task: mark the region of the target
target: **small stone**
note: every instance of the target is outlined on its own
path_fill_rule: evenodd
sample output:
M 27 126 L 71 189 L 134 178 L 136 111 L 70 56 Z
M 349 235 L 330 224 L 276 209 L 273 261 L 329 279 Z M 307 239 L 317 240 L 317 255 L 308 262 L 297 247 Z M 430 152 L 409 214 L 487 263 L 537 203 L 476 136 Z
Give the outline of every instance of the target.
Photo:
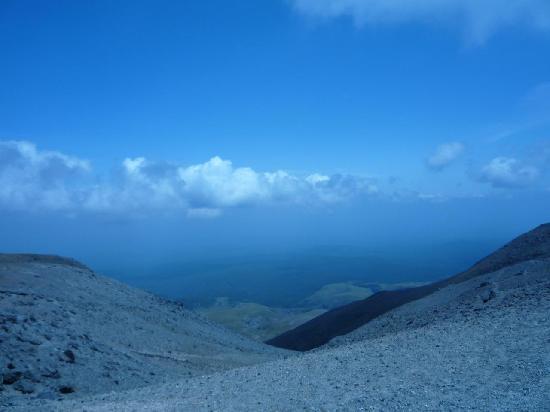
M 47 368 L 42 372 L 42 376 L 47 378 L 58 379 L 61 377 L 61 376 L 58 370 L 57 369 L 53 369 Z
M 68 385 L 64 385 L 59 388 L 59 392 L 62 394 L 69 394 L 75 392 L 75 391 L 74 387 Z
M 7 385 L 11 385 L 18 381 L 21 377 L 22 373 L 18 371 L 14 371 L 16 372 L 8 372 L 3 374 L 3 384 Z
M 491 289 L 486 289 L 481 292 L 480 297 L 482 299 L 483 303 L 486 303 L 495 297 L 496 297 L 496 293 Z
M 64 358 L 65 361 L 69 363 L 74 363 L 75 361 L 75 355 L 73 351 L 69 349 L 63 352 Z

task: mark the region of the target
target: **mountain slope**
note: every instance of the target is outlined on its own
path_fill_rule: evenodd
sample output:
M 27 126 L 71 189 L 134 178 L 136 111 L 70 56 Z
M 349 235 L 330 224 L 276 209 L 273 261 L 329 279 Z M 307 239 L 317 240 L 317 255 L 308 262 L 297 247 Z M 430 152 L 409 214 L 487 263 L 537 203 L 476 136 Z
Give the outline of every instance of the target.
M 180 304 L 165 300 L 96 274 L 76 261 L 52 256 L 26 255 L 0 255 L 0 344 L 2 383 L 0 387 L 0 398 L 7 402 L 22 396 L 54 399 L 60 396 L 76 396 L 138 387 L 148 384 L 164 382 L 183 377 L 201 375 L 273 359 L 281 356 L 283 352 L 232 333 L 188 311 Z
M 332 338 L 349 333 L 386 312 L 405 304 L 427 296 L 443 287 L 465 281 L 516 263 L 533 259 L 550 257 L 550 224 L 544 224 L 529 232 L 520 236 L 487 257 L 476 263 L 469 269 L 450 278 L 428 285 L 415 288 L 393 291 L 383 291 L 375 294 L 370 297 L 327 312 L 294 329 L 293 329 L 266 342 L 271 345 L 282 348 L 303 351 L 313 349 L 329 342 Z
M 18 411 L 34 407 L 38 410 L 85 411 L 207 411 L 214 410 L 237 411 L 354 410 L 447 410 L 534 411 L 547 410 L 550 403 L 550 352 L 547 347 L 550 337 L 550 259 L 538 259 L 519 263 L 459 283 L 446 285 L 433 294 L 404 305 L 383 315 L 351 334 L 340 338 L 338 345 L 271 362 L 129 391 L 86 398 L 76 402 L 25 404 Z

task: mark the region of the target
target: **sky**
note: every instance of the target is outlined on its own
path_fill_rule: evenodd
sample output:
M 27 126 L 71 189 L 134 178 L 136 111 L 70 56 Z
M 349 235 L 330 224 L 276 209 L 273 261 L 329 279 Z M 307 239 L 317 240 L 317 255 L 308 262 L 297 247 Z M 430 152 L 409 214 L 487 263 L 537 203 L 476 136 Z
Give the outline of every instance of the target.
M 550 219 L 550 3 L 544 0 L 434 0 L 361 0 L 123 1 L 3 0 L 0 5 L 0 250 L 73 255 L 93 265 L 106 266 L 108 262 L 158 260 L 180 256 L 210 256 L 236 251 L 240 254 L 341 244 L 393 250 L 417 244 L 476 239 L 506 240 Z

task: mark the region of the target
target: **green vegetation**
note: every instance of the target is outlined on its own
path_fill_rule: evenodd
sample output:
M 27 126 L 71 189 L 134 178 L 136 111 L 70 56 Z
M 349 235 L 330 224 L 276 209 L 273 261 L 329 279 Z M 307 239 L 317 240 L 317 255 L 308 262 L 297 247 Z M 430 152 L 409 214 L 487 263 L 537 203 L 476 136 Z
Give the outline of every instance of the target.
M 370 296 L 374 293 L 371 288 L 358 286 L 350 282 L 346 282 L 342 283 L 337 283 L 327 284 L 304 300 L 304 306 L 308 307 L 312 307 L 330 309 L 350 303 L 354 301 L 364 299 Z
M 325 312 L 323 309 L 298 308 L 290 309 L 274 308 L 251 302 L 232 302 L 227 298 L 218 298 L 215 304 L 209 307 L 197 309 L 197 311 L 207 318 L 243 335 L 250 337 L 256 340 L 264 341 L 276 336 L 286 331 L 294 328 Z
M 342 282 L 325 285 L 303 300 L 297 308 L 286 308 L 272 307 L 258 303 L 234 301 L 227 297 L 220 297 L 216 299 L 214 305 L 199 307 L 196 311 L 209 319 L 243 335 L 250 337 L 256 340 L 264 341 L 288 331 L 320 315 L 327 310 L 348 304 L 354 301 L 365 299 L 380 290 L 394 290 L 419 286 L 425 284 L 420 282 L 395 283 L 357 284 L 351 282 Z

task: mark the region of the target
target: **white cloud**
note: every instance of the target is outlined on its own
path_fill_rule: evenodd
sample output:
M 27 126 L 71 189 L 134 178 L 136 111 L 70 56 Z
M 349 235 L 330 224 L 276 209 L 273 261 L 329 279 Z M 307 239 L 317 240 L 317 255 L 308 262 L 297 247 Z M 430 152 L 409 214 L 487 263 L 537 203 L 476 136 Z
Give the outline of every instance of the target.
M 305 205 L 340 202 L 361 195 L 372 195 L 378 191 L 372 180 L 354 176 L 313 174 L 303 177 L 280 170 L 272 172 L 259 172 L 247 167 L 234 167 L 231 161 L 215 157 L 202 164 L 186 166 L 150 161 L 143 157 L 127 158 L 122 161 L 118 174 L 108 179 L 90 175 L 91 167 L 87 161 L 56 152 L 40 151 L 30 142 L 0 142 L 0 207 L 4 209 L 27 210 L 61 210 L 72 213 L 82 211 L 140 215 L 154 213 L 167 213 L 182 211 L 189 217 L 211 218 L 219 216 L 225 208 L 264 204 L 285 203 Z
M 282 170 L 261 172 L 248 167 L 236 167 L 229 161 L 216 156 L 203 163 L 192 165 L 182 165 L 150 161 L 144 157 L 126 158 L 121 162 L 117 172 L 108 176 L 94 175 L 89 161 L 58 152 L 39 150 L 33 143 L 17 141 L 0 141 L 0 211 L 5 210 L 62 212 L 71 215 L 82 213 L 100 213 L 133 216 L 168 214 L 179 214 L 193 218 L 217 218 L 229 208 L 253 207 L 282 204 L 303 207 L 337 204 L 359 198 L 376 196 L 438 201 L 451 198 L 452 194 L 443 195 L 412 191 L 399 193 L 399 189 L 392 186 L 393 193 L 379 190 L 376 179 L 352 175 L 314 173 L 301 175 Z M 538 168 L 524 164 L 513 158 L 497 157 L 481 169 L 476 179 L 501 188 L 514 188 L 527 186 L 534 182 L 541 173 Z M 428 161 L 431 167 L 439 169 L 453 161 L 462 151 L 462 145 L 455 142 L 441 146 Z
M 306 182 L 310 185 L 309 189 L 320 199 L 326 202 L 330 202 L 339 201 L 343 199 L 349 199 L 361 193 L 365 194 L 374 195 L 379 192 L 379 188 L 372 179 L 362 178 L 356 176 L 350 175 L 335 174 L 331 176 L 327 176 L 316 174 L 306 177 Z
M 270 183 L 262 175 L 247 167 L 234 168 L 231 161 L 224 160 L 219 157 L 214 157 L 205 163 L 188 167 L 178 167 L 178 176 L 189 201 L 193 206 L 202 207 L 212 206 L 221 207 L 227 207 L 257 202 L 269 198 L 270 194 Z
M 328 176 L 316 173 L 306 177 L 306 181 L 311 184 L 313 185 L 325 183 L 329 181 L 330 181 L 330 177 Z
M 427 164 L 431 169 L 436 170 L 441 170 L 449 165 L 456 159 L 464 152 L 464 145 L 459 142 L 451 142 L 439 146 L 433 154 L 427 159 Z
M 550 3 L 546 0 L 371 0 L 291 0 L 296 10 L 308 16 L 324 18 L 331 18 L 343 16 L 351 17 L 358 26 L 369 24 L 393 24 L 412 21 L 430 24 L 451 25 L 463 31 L 469 42 L 481 44 L 495 32 L 503 28 L 522 25 L 532 30 L 550 31 Z
M 123 162 L 123 166 L 125 170 L 128 175 L 139 175 L 140 171 L 141 168 L 145 165 L 146 159 L 143 157 L 133 158 L 126 158 Z
M 183 188 L 181 184 L 177 184 L 179 179 L 176 167 L 170 164 L 150 162 L 142 156 L 137 158 L 127 158 L 122 162 L 119 175 L 113 178 L 91 187 L 86 188 L 87 195 L 81 206 L 85 211 L 133 214 L 139 215 L 154 212 L 165 212 L 189 207 L 183 194 Z
M 91 170 L 89 162 L 54 151 L 38 151 L 34 144 L 23 141 L 0 141 L 0 205 L 12 209 L 50 209 L 55 210 L 71 208 L 80 201 L 82 194 L 79 189 L 71 186 L 76 179 L 80 178 Z
M 493 159 L 490 163 L 483 167 L 481 171 L 480 180 L 489 183 L 494 187 L 501 188 L 511 188 L 524 187 L 530 185 L 538 177 L 539 173 L 538 169 L 534 167 L 521 164 L 516 158 L 498 157 Z

